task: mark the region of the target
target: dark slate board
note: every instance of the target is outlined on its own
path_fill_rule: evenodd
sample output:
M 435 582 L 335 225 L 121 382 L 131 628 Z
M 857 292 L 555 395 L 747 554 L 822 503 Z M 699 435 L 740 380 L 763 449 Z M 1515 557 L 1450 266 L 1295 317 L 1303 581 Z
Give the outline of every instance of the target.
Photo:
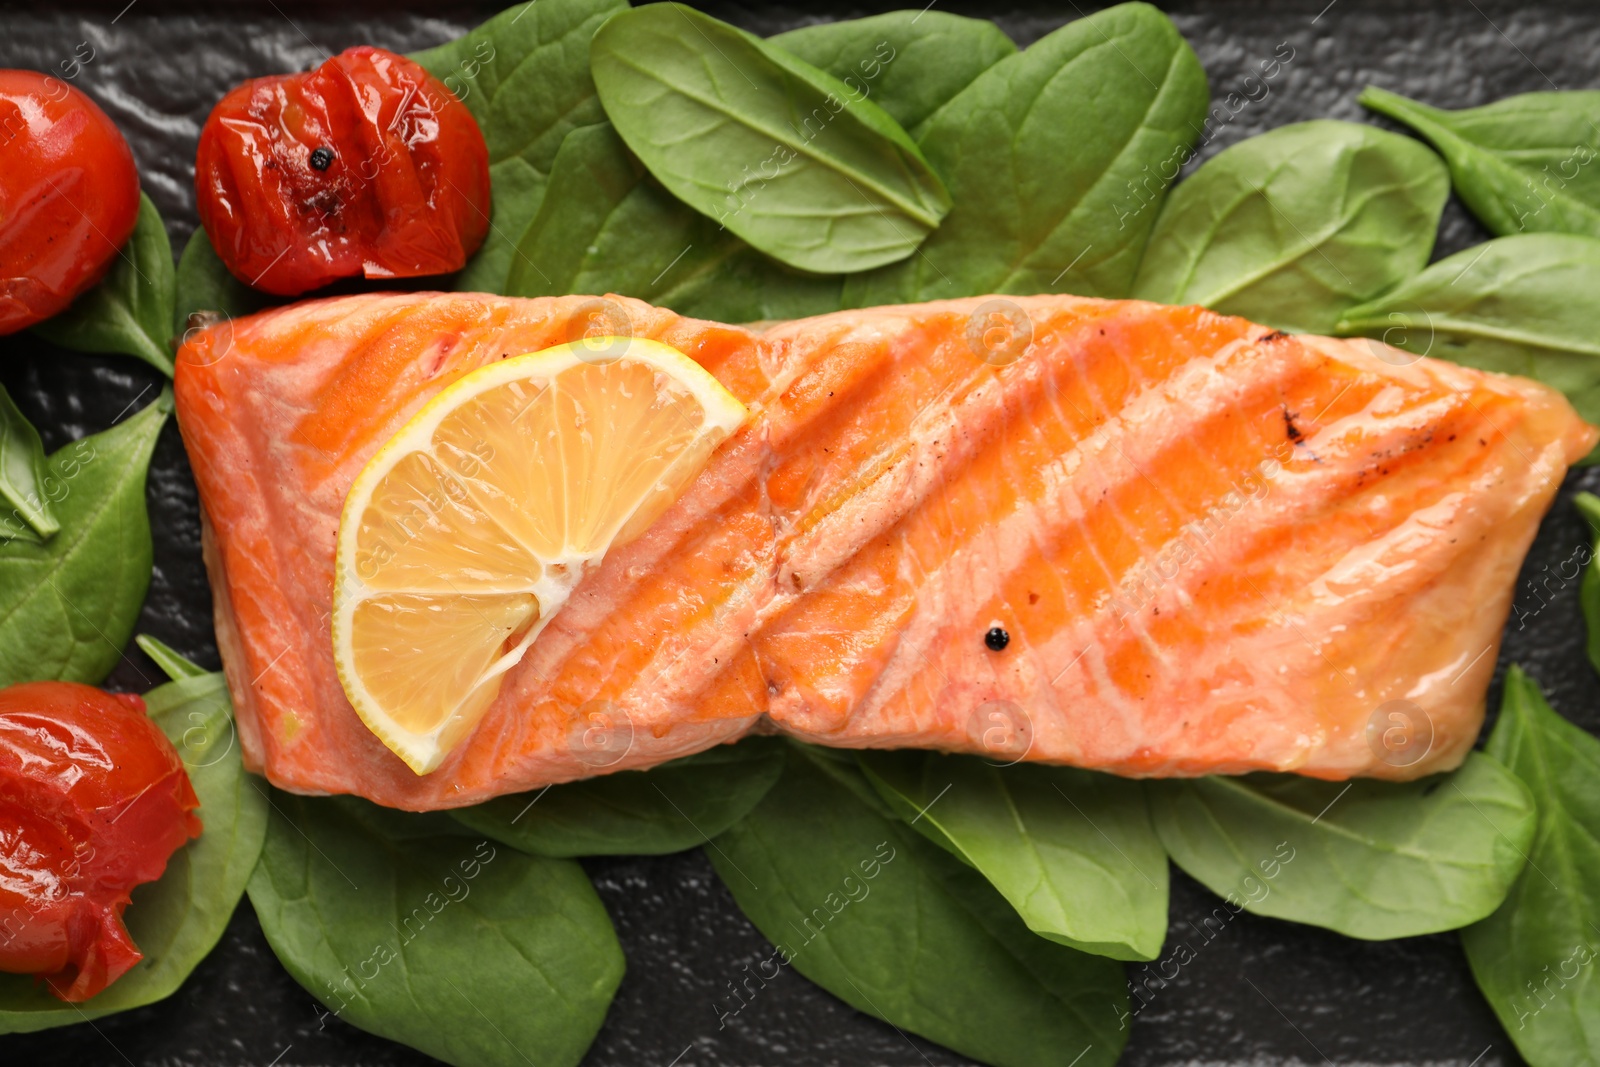
M 1183 941 L 1195 956 L 1133 1021 L 1126 1067 L 1334 1064 L 1487 1067 L 1521 1063 L 1475 988 L 1453 934 L 1368 944 L 1307 928 L 1242 914 L 1208 940 L 1197 925 L 1218 902 L 1189 879 L 1175 874 L 1168 950 Z M 1318 116 L 1367 121 L 1354 97 L 1369 81 L 1443 106 L 1469 106 L 1524 91 L 1600 87 L 1600 6 L 1459 1 L 1190 0 L 1166 6 L 1205 64 L 1218 104 L 1234 91 L 1254 96 L 1211 135 L 1202 155 L 1277 126 Z M 180 248 L 196 225 L 190 172 L 199 125 L 222 92 L 246 77 L 307 67 L 327 53 L 365 42 L 404 52 L 445 40 L 493 13 L 494 5 L 397 0 L 320 6 L 288 0 L 238 4 L 62 0 L 51 7 L 0 4 L 0 66 L 57 69 L 87 42 L 95 56 L 74 80 L 109 111 L 131 139 L 144 181 Z M 788 971 L 721 1023 L 729 983 L 770 952 L 697 851 L 663 858 L 587 862 L 615 922 L 630 966 L 613 1009 L 586 1062 L 594 1067 L 733 1065 L 950 1065 L 969 1061 L 858 1013 Z M 157 1067 L 416 1065 L 435 1061 L 332 1020 L 276 963 L 247 904 L 239 909 L 221 945 L 169 1001 L 95 1023 L 0 1040 L 0 1063 L 42 1067 L 119 1064 Z M 1530 583 L 1573 555 L 1587 535 L 1568 502 L 1578 487 L 1600 488 L 1600 472 L 1571 475 L 1530 556 L 1500 662 L 1528 666 L 1559 710 L 1591 729 L 1600 729 L 1600 685 L 1583 660 L 1575 581 L 1540 599 Z M 208 666 L 217 666 L 195 493 L 177 433 L 168 426 L 153 461 L 149 499 L 155 535 L 155 574 L 140 626 Z M 25 337 L 1 339 L 0 378 L 53 447 L 106 427 L 141 391 L 152 397 L 161 379 L 138 362 L 66 353 Z M 818 20 L 874 13 L 897 5 L 820 0 L 816 5 L 703 3 L 702 8 L 763 35 Z M 993 18 L 1022 45 L 1091 8 L 997 0 L 940 7 Z M 1459 204 L 1451 202 L 1436 255 L 1456 252 L 1486 236 Z M 142 691 L 160 678 L 155 666 L 134 648 L 109 680 L 113 687 Z M 1294 55 L 1265 93 L 1244 78 L 1285 43 Z

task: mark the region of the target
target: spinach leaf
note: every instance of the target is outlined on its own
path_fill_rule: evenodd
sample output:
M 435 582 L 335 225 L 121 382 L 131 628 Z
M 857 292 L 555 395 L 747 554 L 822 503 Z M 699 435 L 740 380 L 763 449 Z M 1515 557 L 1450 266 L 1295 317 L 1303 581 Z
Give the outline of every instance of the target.
M 1370 302 L 1347 310 L 1334 328 L 1338 334 L 1374 336 L 1417 355 L 1447 359 L 1484 370 L 1532 377 L 1562 390 L 1585 419 L 1600 421 L 1600 334 L 1594 327 L 1592 298 L 1600 289 L 1600 239 L 1556 234 L 1527 234 L 1498 238 L 1439 261 Z
M 411 56 L 460 98 L 479 123 L 489 150 L 492 193 L 491 227 L 484 244 L 453 282 L 457 290 L 503 293 L 519 239 L 541 203 L 545 182 L 562 140 L 571 130 L 603 120 L 589 70 L 589 44 L 595 30 L 610 14 L 627 8 L 626 0 L 542 0 L 514 5 L 460 38 Z
M 546 197 L 521 238 L 517 256 L 510 265 L 506 292 L 519 296 L 550 296 L 584 292 L 576 287 L 585 273 L 585 262 L 596 253 L 599 237 L 617 208 L 639 185 L 645 172 L 607 122 L 576 130 L 565 138 L 553 162 Z M 606 285 L 592 291 L 639 296 L 638 275 L 649 269 L 665 270 L 672 242 L 645 244 L 644 257 L 620 263 L 620 269 L 594 271 L 624 283 L 619 286 Z M 689 211 L 679 211 L 671 222 L 688 224 L 699 218 Z
M 83 352 L 125 354 L 139 357 L 170 377 L 174 371 L 168 326 L 172 319 L 175 294 L 174 263 L 170 242 L 159 213 L 147 196 L 141 192 L 139 213 L 133 233 L 101 283 L 78 297 L 65 312 L 34 327 L 34 332 L 59 345 Z
M 1081 950 L 1124 960 L 1156 959 L 1167 932 L 1168 870 L 1165 851 L 1150 823 L 1140 782 L 1071 768 L 1028 765 L 1001 767 L 976 757 L 894 750 L 861 754 L 862 767 L 883 796 L 905 821 L 982 873 L 1036 934 Z
M 203 676 L 209 673 L 189 660 L 160 640 L 148 634 L 140 634 L 135 639 L 137 645 L 174 681 L 190 677 Z
M 582 869 L 573 861 L 534 857 L 459 833 L 449 818 L 407 816 L 350 800 L 304 797 L 273 791 L 267 840 L 248 890 L 268 942 L 295 980 L 343 1020 L 457 1066 L 577 1064 L 598 1029 L 622 974 L 623 959 L 608 917 Z M 430 836 L 431 823 L 452 828 Z
M 278 303 L 277 298 L 252 288 L 234 277 L 217 255 L 204 229 L 196 229 L 184 249 L 177 268 L 173 330 L 176 337 L 183 338 L 190 325 L 190 316 L 199 312 L 215 313 L 227 318 L 242 317 Z
M 1592 667 L 1600 673 L 1600 498 L 1589 492 L 1579 492 L 1574 499 L 1574 503 L 1588 523 L 1594 538 L 1590 560 L 1585 568 L 1580 587 L 1580 602 L 1586 624 L 1586 653 Z
M 203 674 L 164 684 L 145 695 L 149 712 L 178 750 L 201 805 L 204 832 L 172 855 L 160 880 L 135 889 L 124 920 L 144 959 L 97 997 L 75 1006 L 57 1000 L 28 976 L 0 975 L 0 1033 L 24 1032 L 72 1024 L 153 1003 L 173 994 L 220 939 L 255 867 L 267 829 L 267 802 L 242 768 L 226 685 L 220 674 Z
M 835 775 L 861 773 L 795 746 L 778 783 L 746 819 L 712 842 L 707 853 L 744 913 L 777 947 L 775 967 L 790 965 L 858 1009 L 997 1067 L 1076 1063 L 1076 1067 L 1113 1064 L 1126 1038 L 1127 989 L 1121 964 L 1036 937 L 977 873 L 842 786 Z
M 1015 45 L 994 22 L 923 9 L 893 12 L 864 18 L 815 24 L 773 36 L 768 41 L 840 80 L 850 89 L 869 98 L 915 136 L 920 125 L 988 68 L 1018 51 Z
M 1600 152 L 1600 91 L 1539 92 L 1510 97 L 1482 107 L 1453 111 L 1435 109 L 1375 87 L 1367 87 L 1358 99 L 1366 107 L 1411 127 L 1432 143 L 1447 160 L 1457 194 L 1492 233 L 1500 236 L 1526 232 L 1556 232 L 1600 237 L 1600 167 L 1592 166 Z
M 450 813 L 461 823 L 506 844 L 537 855 L 564 857 L 599 855 L 660 855 L 692 848 L 725 831 L 752 809 L 775 783 L 784 765 L 781 742 L 768 738 L 753 738 L 666 763 L 646 771 L 627 771 L 545 788 L 533 793 L 506 796 Z
M 550 175 L 549 194 L 522 238 L 506 292 L 526 296 L 616 292 L 644 299 L 686 315 L 728 322 L 793 319 L 840 309 L 842 277 L 799 272 L 764 255 L 672 195 L 646 171 L 607 122 L 573 132 L 563 141 Z M 977 74 L 980 60 L 986 66 L 1015 48 L 991 23 L 928 12 L 920 22 L 914 12 L 810 27 L 772 40 L 801 48 L 803 57 L 834 58 L 831 73 L 864 86 L 898 119 L 932 107 Z M 893 58 L 878 64 L 879 46 L 886 41 Z
M 521 157 L 537 172 L 546 173 L 562 140 L 570 130 L 603 120 L 589 73 L 589 48 L 594 31 L 612 14 L 628 9 L 623 0 L 544 0 L 513 5 L 461 37 L 410 57 L 441 80 L 473 114 L 483 132 L 492 162 Z
M 791 742 L 795 749 L 810 762 L 811 766 L 831 780 L 835 786 L 843 788 L 878 815 L 892 821 L 900 818 L 896 808 L 888 802 L 864 771 L 857 752 L 853 750 Z
M 670 192 L 766 254 L 802 270 L 825 273 L 868 269 L 909 256 L 951 207 L 948 194 L 909 136 L 887 113 L 837 79 L 751 35 L 680 4 L 662 2 L 613 15 L 595 34 L 591 50 L 591 72 L 608 116 L 627 145 Z
M 911 260 L 846 282 L 845 303 L 857 307 L 982 294 L 1067 292 L 1104 297 L 1126 297 L 1165 191 L 1191 153 L 1209 103 L 1205 74 L 1193 52 L 1166 16 L 1147 4 L 1130 2 L 1081 18 L 989 68 L 925 122 L 918 143 L 954 195 L 956 207 Z
M 1355 938 L 1381 940 L 1452 929 L 1478 920 L 1498 907 L 1522 867 L 1536 816 L 1528 790 L 1494 760 L 1472 752 L 1459 771 L 1403 784 L 1364 779 L 1333 783 L 1287 774 L 1148 782 L 1154 824 L 1175 863 L 1214 892 L 1255 913 L 1326 927 Z
M 677 264 L 661 276 L 663 288 L 650 300 L 687 316 L 724 322 L 745 323 L 803 318 L 840 310 L 843 279 L 837 275 L 812 275 L 793 270 L 760 253 L 743 242 L 724 234 L 721 241 L 708 240 L 702 247 L 690 249 Z M 649 220 L 668 196 L 652 179 L 649 193 L 642 193 L 625 205 L 608 235 L 620 233 L 641 213 Z M 611 256 L 614 261 L 622 262 L 625 254 L 619 251 Z
M 452 279 L 451 288 L 457 291 L 509 294 L 508 278 L 517 259 L 518 241 L 543 202 L 548 178 L 519 156 L 491 165 L 491 225 L 483 243 L 464 268 Z
M 116 663 L 133 630 L 152 572 L 151 537 L 145 502 L 146 471 L 158 434 L 172 408 L 171 390 L 164 390 L 156 401 L 109 430 L 63 447 L 49 458 L 44 483 L 46 497 L 52 501 L 62 530 L 43 545 L 19 540 L 0 541 L 0 686 L 28 680 L 55 679 L 99 683 Z
M 1288 330 L 1328 333 L 1347 309 L 1379 295 L 1422 269 L 1429 257 L 1450 183 L 1440 159 L 1414 140 L 1366 126 L 1321 119 L 1280 128 L 1225 149 L 1180 185 L 1163 207 L 1132 290 L 1135 297 L 1171 304 L 1197 304 Z
M 1488 918 L 1462 931 L 1462 941 L 1477 983 L 1520 1052 L 1533 1067 L 1563 1067 L 1600 1062 L 1600 983 L 1596 963 L 1600 942 L 1600 741 L 1552 711 L 1534 682 L 1515 666 L 1507 672 L 1500 716 L 1486 750 L 1516 773 L 1533 793 L 1538 807 L 1537 829 L 1528 851 L 1528 864 L 1502 905 Z
M 60 525 L 45 489 L 47 469 L 43 446 L 37 430 L 24 416 L 4 388 L 0 385 L 0 508 L 9 503 L 11 513 L 0 517 L 0 542 L 16 539 L 38 542 L 46 540 L 59 531 Z
M 507 289 L 512 295 L 533 296 L 615 292 L 644 299 L 687 315 L 729 322 L 798 318 L 839 308 L 840 278 L 799 273 L 769 259 L 672 196 L 645 171 L 607 122 L 573 132 L 563 143 L 551 172 L 549 195 L 523 237 Z

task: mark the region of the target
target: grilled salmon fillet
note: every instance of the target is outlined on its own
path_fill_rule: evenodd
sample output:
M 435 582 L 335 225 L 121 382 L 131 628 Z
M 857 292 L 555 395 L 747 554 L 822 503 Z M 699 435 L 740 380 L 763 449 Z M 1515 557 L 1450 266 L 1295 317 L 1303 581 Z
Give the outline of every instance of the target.
M 220 324 L 191 336 L 178 354 L 178 419 L 200 489 L 217 630 L 247 765 L 290 791 L 357 794 L 400 809 L 440 809 L 605 771 L 645 767 L 762 730 L 845 747 L 925 747 L 1055 762 L 1139 777 L 1286 770 L 1322 777 L 1410 778 L 1456 766 L 1474 741 L 1521 560 L 1565 472 L 1597 439 L 1560 394 L 1534 382 L 1412 357 L 1373 342 L 1290 336 L 1203 309 L 1061 296 L 976 299 L 851 311 L 755 330 L 694 320 L 623 297 L 515 299 L 469 294 L 363 295 L 307 302 Z M 655 338 L 686 352 L 750 407 L 753 416 L 649 531 L 593 568 L 505 682 L 480 724 L 434 773 L 418 777 L 361 724 L 337 680 L 329 633 L 336 532 L 344 497 L 363 464 L 429 399 L 473 368 L 600 331 Z M 597 760 L 582 740 L 598 706 L 629 741 Z

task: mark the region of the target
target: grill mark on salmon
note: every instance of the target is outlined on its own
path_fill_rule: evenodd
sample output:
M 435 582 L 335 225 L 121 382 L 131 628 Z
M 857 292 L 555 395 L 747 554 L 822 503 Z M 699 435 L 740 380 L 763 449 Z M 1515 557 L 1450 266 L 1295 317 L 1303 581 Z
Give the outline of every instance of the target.
M 468 294 L 413 294 L 319 300 L 218 325 L 179 352 L 178 417 L 201 491 L 218 629 L 247 765 L 293 791 L 356 793 L 395 807 L 439 809 L 608 770 L 647 766 L 756 731 L 782 730 L 825 744 L 983 750 L 986 708 L 1024 719 L 1034 758 L 1142 776 L 1292 769 L 1322 777 L 1411 777 L 1456 765 L 1476 736 L 1496 645 L 1521 559 L 1567 465 L 1587 452 L 1595 436 L 1559 395 L 1537 384 L 1427 361 L 1391 366 L 1370 343 L 1288 336 L 1198 309 L 1062 297 L 1013 298 L 1029 314 L 1033 343 L 1016 363 L 991 367 L 967 341 L 968 321 L 985 298 L 842 313 L 753 331 L 692 320 L 625 298 L 506 299 Z M 427 399 L 479 365 L 581 337 L 600 320 L 680 348 L 750 406 L 753 416 L 652 528 L 591 571 L 514 670 L 476 731 L 432 774 L 418 778 L 371 735 L 348 706 L 334 672 L 328 628 L 334 543 L 343 496 L 365 462 Z M 1403 767 L 1383 760 L 1364 736 L 1369 715 L 1388 699 L 1414 700 L 1432 716 L 1436 738 L 1426 759 Z M 596 708 L 633 725 L 632 748 L 600 762 L 578 740 Z M 998 653 L 982 637 L 998 624 L 1012 640 Z

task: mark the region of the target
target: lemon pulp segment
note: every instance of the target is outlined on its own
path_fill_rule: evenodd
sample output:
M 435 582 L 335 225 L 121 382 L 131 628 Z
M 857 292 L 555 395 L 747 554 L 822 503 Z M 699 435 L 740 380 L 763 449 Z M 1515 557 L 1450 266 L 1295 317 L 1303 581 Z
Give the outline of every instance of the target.
M 671 504 L 748 414 L 744 406 L 689 357 L 659 342 L 635 338 L 591 338 L 488 365 L 460 378 L 422 408 L 361 470 L 347 496 L 337 535 L 332 643 L 341 684 L 364 723 L 418 774 L 430 772 L 473 727 L 496 696 L 505 673 L 518 662 L 582 577 L 610 548 L 635 538 Z

